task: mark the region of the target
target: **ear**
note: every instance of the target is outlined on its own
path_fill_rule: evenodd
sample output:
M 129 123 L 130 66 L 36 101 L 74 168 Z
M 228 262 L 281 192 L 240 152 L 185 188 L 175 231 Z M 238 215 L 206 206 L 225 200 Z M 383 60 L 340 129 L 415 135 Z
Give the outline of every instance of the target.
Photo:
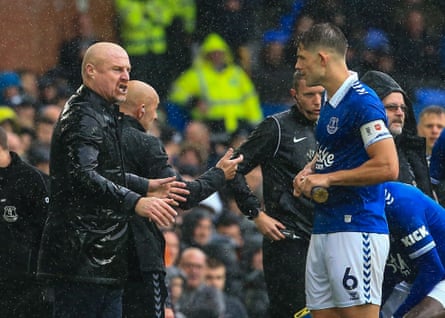
M 95 69 L 93 65 L 89 63 L 86 66 L 86 73 L 88 77 L 92 78 L 94 77 Z
M 329 55 L 325 52 L 321 51 L 318 53 L 320 60 L 320 65 L 324 67 L 326 67 L 327 63 L 329 59 Z
M 142 104 L 138 107 L 137 112 L 137 119 L 139 120 L 143 118 L 145 114 L 145 104 Z
M 289 91 L 291 96 L 294 97 L 296 96 L 296 90 L 294 88 L 290 88 L 290 90 Z

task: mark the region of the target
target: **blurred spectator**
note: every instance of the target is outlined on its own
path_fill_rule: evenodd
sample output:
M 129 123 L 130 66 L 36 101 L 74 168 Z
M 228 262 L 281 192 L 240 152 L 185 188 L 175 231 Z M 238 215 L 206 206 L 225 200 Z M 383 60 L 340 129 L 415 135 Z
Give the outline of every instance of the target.
M 225 311 L 223 315 L 224 318 L 249 318 L 245 307 L 239 299 L 226 293 L 225 294 L 226 274 L 226 268 L 224 263 L 216 259 L 212 258 L 207 258 L 207 265 L 205 277 L 206 284 L 220 290 L 223 294 L 225 305 Z
M 129 54 L 132 67 L 132 78 L 149 83 L 157 89 L 161 101 L 164 100 L 169 85 L 172 78 L 169 74 L 172 72 L 168 58 L 167 49 L 168 51 L 167 31 L 174 21 L 182 21 L 184 28 L 178 28 L 184 30 L 186 34 L 190 34 L 194 31 L 195 9 L 195 1 L 185 0 L 178 1 L 174 0 L 115 0 L 116 11 L 119 21 L 119 36 L 123 46 Z M 172 36 L 181 36 L 177 33 L 178 27 L 173 26 L 170 30 L 170 41 Z M 183 52 L 175 52 L 175 54 L 188 54 Z M 178 41 L 172 45 L 178 44 L 183 47 Z
M 212 212 L 206 207 L 198 206 L 193 208 L 184 215 L 181 228 L 181 250 L 182 250 L 188 247 L 198 247 L 202 248 L 209 243 L 211 239 L 214 232 L 214 226 L 212 220 Z
M 27 69 L 19 69 L 21 70 L 17 70 L 17 74 L 19 75 L 21 83 L 22 91 L 23 89 L 22 94 L 35 103 L 39 98 L 38 80 L 38 76 L 34 71 Z
M 248 126 L 257 124 L 262 118 L 262 113 L 258 97 L 254 86 L 248 75 L 237 65 L 233 62 L 233 58 L 227 43 L 215 32 L 206 37 L 200 49 L 200 53 L 191 67 L 178 77 L 173 83 L 169 98 L 170 102 L 190 111 L 192 119 L 203 120 L 209 123 L 212 133 L 233 132 L 239 127 L 244 125 Z
M 50 151 L 49 146 L 45 145 L 37 144 L 31 146 L 29 150 L 27 151 L 26 156 L 28 163 L 48 175 L 50 171 L 49 167 L 50 155 Z
M 36 109 L 37 105 L 36 105 L 35 101 L 28 96 L 25 96 L 19 104 L 15 106 L 15 110 L 18 117 L 18 124 L 19 124 L 21 128 L 25 128 L 33 130 L 34 128 L 36 116 Z
M 21 83 L 19 75 L 17 73 L 9 71 L 0 72 L 0 104 L 10 106 L 12 107 L 18 105 L 22 100 L 21 87 Z
M 217 218 L 215 226 L 216 233 L 228 237 L 231 241 L 234 246 L 238 249 L 242 249 L 244 245 L 244 238 L 243 238 L 240 225 L 241 221 L 241 217 L 240 217 L 229 210 L 226 210 Z
M 52 119 L 43 116 L 36 119 L 35 130 L 36 139 L 35 142 L 36 143 L 50 147 L 53 132 L 55 123 Z
M 243 301 L 250 317 L 272 318 L 269 312 L 269 298 L 267 293 L 267 289 L 264 276 L 263 267 L 262 236 L 258 237 L 258 238 L 247 241 L 245 251 L 244 258 L 246 266 L 245 270 L 246 274 L 244 281 L 243 296 Z
M 171 266 L 166 269 L 166 281 L 168 285 L 169 295 L 169 302 L 170 300 L 169 308 L 173 308 L 174 313 L 176 318 L 186 318 L 179 310 L 177 304 L 181 296 L 186 283 L 186 279 L 185 275 L 177 266 Z
M 15 112 L 11 107 L 7 106 L 0 106 L 0 126 L 8 132 L 18 132 L 20 127 L 19 126 L 17 114 Z
M 187 318 L 220 318 L 224 312 L 225 306 L 222 292 L 216 288 L 205 285 L 206 264 L 207 256 L 200 248 L 192 247 L 184 250 L 181 255 L 179 261 L 179 269 L 185 273 L 186 277 L 186 285 L 180 298 L 177 305 L 180 312 L 184 313 Z
M 393 42 L 396 49 L 394 53 L 396 65 L 396 69 L 401 78 L 407 82 L 403 85 L 410 91 L 416 86 L 425 85 L 425 81 L 437 81 L 439 78 L 439 72 L 437 72 L 440 66 L 438 49 L 439 45 L 437 36 L 432 33 L 428 32 L 427 23 L 425 16 L 425 11 L 419 7 L 408 6 L 404 8 L 403 19 L 401 22 L 400 30 L 393 34 Z
M 40 118 L 44 117 L 50 120 L 54 123 L 57 122 L 57 121 L 62 110 L 62 107 L 58 106 L 60 105 L 49 104 L 40 109 L 38 114 Z
M 209 33 L 217 33 L 226 41 L 235 56 L 235 62 L 243 67 L 246 72 L 250 73 L 251 53 L 248 44 L 252 36 L 252 31 L 255 27 L 253 22 L 254 16 L 255 3 L 251 1 L 241 0 L 196 0 L 198 12 L 197 19 L 197 38 L 200 43 Z
M 94 31 L 91 18 L 88 13 L 78 13 L 75 18 L 74 22 L 76 34 L 73 38 L 68 39 L 61 44 L 59 52 L 59 58 L 58 65 L 59 71 L 62 77 L 67 79 L 68 84 L 71 90 L 74 91 L 81 85 L 81 63 L 86 50 L 89 46 L 97 41 Z
M 292 100 L 289 94 L 289 87 L 288 83 L 291 82 L 294 71 L 292 63 L 288 63 L 285 58 L 285 45 L 288 39 L 288 34 L 282 31 L 274 30 L 270 30 L 265 33 L 263 37 L 263 45 L 260 53 L 258 67 L 253 69 L 252 76 L 253 81 L 258 92 L 263 109 L 265 105 L 272 107 L 277 106 L 277 113 L 284 106 L 288 106 L 292 105 Z
M 165 267 L 169 267 L 177 265 L 177 261 L 179 256 L 180 250 L 180 238 L 176 231 L 173 229 L 162 229 L 162 231 L 165 241 Z
M 426 157 L 429 166 L 433 146 L 436 141 L 439 137 L 441 132 L 445 126 L 445 108 L 440 106 L 432 105 L 424 108 L 420 113 L 418 122 L 417 127 L 417 132 L 420 137 L 425 137 L 426 141 Z

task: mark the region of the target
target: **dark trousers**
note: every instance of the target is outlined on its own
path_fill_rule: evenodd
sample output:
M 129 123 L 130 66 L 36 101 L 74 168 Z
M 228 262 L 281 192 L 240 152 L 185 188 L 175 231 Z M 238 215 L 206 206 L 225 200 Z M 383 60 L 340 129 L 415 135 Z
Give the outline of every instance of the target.
M 161 318 L 165 318 L 165 303 L 167 296 L 167 288 L 165 282 L 165 274 L 162 272 L 142 272 L 142 276 L 143 282 L 131 282 L 127 283 L 124 294 L 123 309 L 124 314 L 123 317 L 128 318 L 147 318 L 145 317 Z
M 309 242 L 300 239 L 294 240 L 289 239 L 271 242 L 269 239 L 263 239 L 263 262 L 264 272 L 270 304 L 270 317 L 277 318 L 286 318 L 293 317 L 296 312 L 305 307 L 305 275 L 306 259 Z
M 122 298 L 123 290 L 121 287 L 95 284 L 89 283 L 77 283 L 67 282 L 57 284 L 54 288 L 54 306 L 53 317 L 56 318 L 121 318 L 122 316 Z

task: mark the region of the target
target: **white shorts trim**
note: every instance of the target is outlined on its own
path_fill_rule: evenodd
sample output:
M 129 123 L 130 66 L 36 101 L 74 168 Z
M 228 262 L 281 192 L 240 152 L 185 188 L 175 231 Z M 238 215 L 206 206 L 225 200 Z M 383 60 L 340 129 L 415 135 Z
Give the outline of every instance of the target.
M 327 234 L 312 234 L 307 258 L 306 277 L 306 300 L 308 309 L 317 310 L 337 307 L 342 308 L 365 304 L 381 304 L 381 290 L 385 265 L 389 250 L 389 239 L 387 234 L 351 232 L 339 232 Z

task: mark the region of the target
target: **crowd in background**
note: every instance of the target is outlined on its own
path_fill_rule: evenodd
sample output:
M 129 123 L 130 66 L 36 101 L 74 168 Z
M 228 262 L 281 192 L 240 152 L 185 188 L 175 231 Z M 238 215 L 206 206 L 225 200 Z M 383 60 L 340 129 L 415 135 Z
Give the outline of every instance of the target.
M 131 78 L 146 81 L 156 87 L 161 99 L 158 123 L 150 133 L 161 137 L 173 166 L 183 175 L 194 178 L 213 166 L 229 146 L 236 147 L 245 139 L 252 128 L 265 116 L 290 107 L 293 103 L 289 90 L 291 86 L 296 58 L 295 42 L 299 35 L 315 23 L 329 21 L 339 26 L 349 39 L 348 66 L 362 75 L 369 70 L 380 70 L 393 76 L 405 89 L 417 108 L 434 104 L 445 107 L 444 79 L 445 75 L 445 6 L 442 1 L 414 0 L 395 0 L 382 2 L 373 0 L 282 1 L 280 6 L 275 6 L 275 1 L 245 0 L 147 1 L 146 13 L 138 17 L 131 16 L 131 6 L 144 6 L 144 1 L 115 0 L 119 40 L 129 53 L 133 67 Z M 187 284 L 187 267 L 180 259 L 181 251 L 188 247 L 201 247 L 209 259 L 221 261 L 225 268 L 226 283 L 224 289 L 228 297 L 238 298 L 250 317 L 267 317 L 267 295 L 262 274 L 261 236 L 253 224 L 242 215 L 231 196 L 229 188 L 211 196 L 197 207 L 183 213 L 177 221 L 175 228 L 163 229 L 166 240 L 166 263 L 172 286 L 180 286 L 173 290 L 173 302 L 179 297 L 176 293 Z M 7 130 L 10 149 L 49 175 L 49 148 L 53 127 L 67 99 L 81 84 L 80 63 L 87 47 L 100 39 L 95 35 L 87 12 L 79 15 L 79 35 L 61 45 L 58 64 L 41 76 L 26 69 L 0 71 L 0 125 Z M 208 126 L 206 118 L 200 118 L 200 106 L 205 98 L 191 88 L 192 80 L 187 79 L 181 83 L 181 94 L 189 88 L 191 92 L 183 98 L 176 98 L 175 91 L 181 77 L 195 67 L 199 66 L 203 42 L 210 34 L 218 34 L 227 45 L 224 67 L 233 62 L 235 72 L 243 72 L 251 84 L 251 96 L 256 96 L 257 106 L 252 106 L 249 116 L 260 110 L 253 118 L 243 118 L 234 125 Z M 154 38 L 164 37 L 165 42 L 158 47 L 131 47 L 131 25 L 134 21 L 138 30 L 144 25 L 155 33 L 150 35 Z M 262 188 L 260 171 L 256 169 L 247 176 L 250 187 L 261 197 Z M 200 271 L 194 274 L 199 282 L 205 283 L 205 265 L 199 255 L 192 260 Z M 427 102 L 421 100 L 425 88 L 432 89 Z M 227 92 L 227 89 L 216 86 L 214 90 Z M 218 124 L 216 116 L 211 122 Z M 206 306 L 205 299 L 200 304 Z

